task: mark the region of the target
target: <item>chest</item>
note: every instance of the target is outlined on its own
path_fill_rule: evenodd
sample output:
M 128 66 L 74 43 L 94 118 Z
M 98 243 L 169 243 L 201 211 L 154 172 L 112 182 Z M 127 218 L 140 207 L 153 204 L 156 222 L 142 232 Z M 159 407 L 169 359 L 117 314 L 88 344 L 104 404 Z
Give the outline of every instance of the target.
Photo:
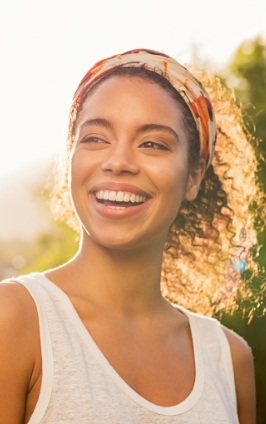
M 139 328 L 126 322 L 88 322 L 84 321 L 85 328 L 89 331 L 92 342 L 95 346 L 95 354 L 99 353 L 101 357 L 106 363 L 109 372 L 117 376 L 134 391 L 148 401 L 161 406 L 171 406 L 182 402 L 190 393 L 193 389 L 195 378 L 195 365 L 193 345 L 190 328 L 188 324 L 175 328 L 166 329 L 146 328 Z

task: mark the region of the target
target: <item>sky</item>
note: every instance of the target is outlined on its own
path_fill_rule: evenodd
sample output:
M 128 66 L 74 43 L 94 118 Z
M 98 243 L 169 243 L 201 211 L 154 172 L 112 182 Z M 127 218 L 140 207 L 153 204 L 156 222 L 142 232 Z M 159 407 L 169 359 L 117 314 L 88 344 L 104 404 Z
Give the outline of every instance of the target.
M 239 45 L 244 41 L 261 35 L 266 40 L 266 0 L 225 0 L 218 2 L 214 0 L 188 0 L 184 1 L 172 0 L 104 0 L 8 0 L 0 0 L 0 29 L 1 51 L 0 84 L 1 99 L 0 104 L 1 133 L 0 148 L 0 175 L 19 170 L 32 169 L 43 160 L 55 160 L 62 153 L 66 137 L 68 114 L 73 94 L 79 82 L 88 69 L 97 61 L 105 57 L 134 48 L 149 48 L 161 51 L 173 56 L 183 64 L 192 63 L 196 51 L 199 58 L 215 69 L 222 69 L 228 62 Z

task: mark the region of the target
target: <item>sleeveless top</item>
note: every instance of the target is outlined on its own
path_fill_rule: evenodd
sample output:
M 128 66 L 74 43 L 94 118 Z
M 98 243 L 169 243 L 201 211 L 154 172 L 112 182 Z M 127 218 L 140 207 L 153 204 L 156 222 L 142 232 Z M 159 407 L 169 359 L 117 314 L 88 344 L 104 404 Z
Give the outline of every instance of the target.
M 101 424 L 105 423 L 124 424 L 158 424 L 189 424 L 238 424 L 233 369 L 229 344 L 218 321 L 212 318 L 190 312 L 178 306 L 178 309 L 186 315 L 189 321 L 192 335 L 196 375 L 193 389 L 189 396 L 178 405 L 167 407 L 155 405 L 138 394 L 123 380 L 110 364 L 100 350 L 79 317 L 70 300 L 64 292 L 41 273 L 34 273 L 11 280 L 21 284 L 28 290 L 35 302 L 38 311 L 41 346 L 43 378 L 38 402 L 28 424 Z

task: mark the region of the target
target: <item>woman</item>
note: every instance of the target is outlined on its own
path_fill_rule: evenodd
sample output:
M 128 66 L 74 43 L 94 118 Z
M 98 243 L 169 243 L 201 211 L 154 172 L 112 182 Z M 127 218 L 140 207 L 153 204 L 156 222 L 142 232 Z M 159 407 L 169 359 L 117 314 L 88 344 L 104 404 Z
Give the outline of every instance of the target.
M 70 201 L 80 233 L 80 246 L 77 255 L 67 263 L 44 273 L 35 273 L 1 284 L 1 324 L 0 421 L 6 423 L 196 423 L 255 423 L 255 392 L 252 354 L 245 341 L 212 318 L 190 312 L 182 306 L 173 305 L 177 301 L 190 309 L 208 313 L 225 308 L 241 289 L 242 281 L 238 266 L 248 263 L 248 250 L 255 243 L 253 226 L 248 209 L 235 222 L 232 207 L 236 201 L 233 177 L 227 172 L 220 148 L 213 159 L 216 139 L 216 124 L 211 102 L 202 85 L 192 74 L 173 59 L 159 52 L 140 49 L 121 54 L 99 62 L 86 74 L 75 94 L 70 115 L 68 147 L 68 176 L 60 179 L 61 191 L 57 198 L 66 204 L 66 193 L 70 193 Z M 224 175 L 224 188 L 215 172 L 212 159 Z M 245 221 L 248 236 L 238 232 L 241 219 Z M 245 136 L 244 142 L 251 161 L 255 156 Z M 246 181 L 250 178 L 250 187 L 256 187 L 250 169 L 246 173 Z M 227 136 L 229 150 L 237 143 Z M 245 202 L 257 196 L 254 189 Z M 209 269 L 203 269 L 208 259 Z M 223 130 L 219 129 L 220 137 L 224 136 Z

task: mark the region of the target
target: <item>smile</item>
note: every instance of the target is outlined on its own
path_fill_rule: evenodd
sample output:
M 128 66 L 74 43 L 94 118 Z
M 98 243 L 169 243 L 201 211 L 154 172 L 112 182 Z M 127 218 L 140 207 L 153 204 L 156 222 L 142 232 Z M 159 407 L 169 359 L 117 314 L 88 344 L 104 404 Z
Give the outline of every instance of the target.
M 100 190 L 95 192 L 96 199 L 101 203 L 110 202 L 111 202 L 120 206 L 132 206 L 141 204 L 145 202 L 147 198 L 146 196 L 138 194 L 128 192 L 109 190 Z

